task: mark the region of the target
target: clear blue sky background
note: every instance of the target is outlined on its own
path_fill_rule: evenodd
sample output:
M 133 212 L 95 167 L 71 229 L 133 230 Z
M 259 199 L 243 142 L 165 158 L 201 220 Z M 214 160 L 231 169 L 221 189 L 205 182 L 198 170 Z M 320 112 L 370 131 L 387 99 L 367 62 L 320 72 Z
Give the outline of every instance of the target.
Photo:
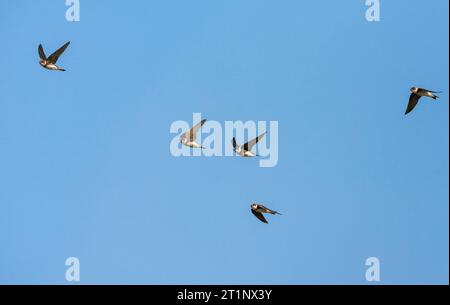
M 382 1 L 381 23 L 366 22 L 364 1 L 263 1 L 259 0 L 81 1 L 81 23 L 67 23 L 65 1 L 0 0 L 0 283 L 65 283 L 65 259 L 73 255 L 81 260 L 81 283 L 218 284 L 264 284 L 365 283 L 365 259 L 373 255 L 380 259 L 382 283 L 448 283 L 449 277 L 449 64 L 448 1 Z M 274 168 L 259 168 L 257 159 L 227 158 L 173 158 L 169 151 L 171 122 L 178 120 L 191 121 L 194 111 L 211 120 L 279 120 L 279 165 Z M 73 42 L 59 63 L 69 71 L 54 74 L 38 66 L 37 45 L 43 42 L 48 54 L 68 40 Z M 444 91 L 439 101 L 424 100 L 409 117 L 403 115 L 413 85 Z M 253 200 L 283 212 L 266 226 L 255 219 L 248 209 Z

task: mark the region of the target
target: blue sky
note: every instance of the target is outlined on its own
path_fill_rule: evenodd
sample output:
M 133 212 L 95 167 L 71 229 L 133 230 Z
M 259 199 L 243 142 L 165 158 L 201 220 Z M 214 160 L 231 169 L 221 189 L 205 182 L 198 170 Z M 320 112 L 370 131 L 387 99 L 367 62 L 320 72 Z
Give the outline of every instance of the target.
M 366 22 L 364 1 L 268 1 L 255 0 L 209 1 L 203 0 L 135 1 L 81 1 L 81 22 L 71 24 L 65 20 L 65 1 L 0 0 L 0 222 L 0 283 L 65 284 L 66 257 L 77 256 L 81 263 L 81 283 L 180 284 L 365 284 L 365 259 L 374 255 L 381 260 L 381 279 L 383 284 L 449 283 L 449 123 L 448 0 L 425 1 L 413 0 L 381 1 L 381 22 Z M 169 151 L 171 123 L 178 120 L 191 121 L 194 111 L 211 120 L 279 121 L 279 164 L 273 168 L 259 168 L 257 159 L 227 158 L 173 158 Z M 72 44 L 58 62 L 69 71 L 60 74 L 42 69 L 38 64 L 37 45 L 43 42 L 48 54 L 70 39 Z M 443 91 L 440 101 L 424 100 L 409 117 L 403 116 L 412 85 Z M 270 217 L 268 226 L 258 222 L 248 210 L 253 200 L 282 212 L 284 216 Z

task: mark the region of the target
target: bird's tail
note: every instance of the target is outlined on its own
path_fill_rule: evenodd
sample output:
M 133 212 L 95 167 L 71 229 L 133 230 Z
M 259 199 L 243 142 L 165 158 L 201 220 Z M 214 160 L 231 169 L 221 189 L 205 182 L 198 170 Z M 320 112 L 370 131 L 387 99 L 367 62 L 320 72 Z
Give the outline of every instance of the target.
M 62 68 L 58 68 L 58 72 L 59 71 L 65 72 L 66 70 Z

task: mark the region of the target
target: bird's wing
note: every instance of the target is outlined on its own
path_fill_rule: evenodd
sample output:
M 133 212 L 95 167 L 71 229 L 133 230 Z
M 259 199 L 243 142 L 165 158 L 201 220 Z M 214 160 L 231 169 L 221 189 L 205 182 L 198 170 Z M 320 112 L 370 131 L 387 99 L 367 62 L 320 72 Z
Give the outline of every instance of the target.
M 204 125 L 207 120 L 205 119 L 203 120 L 197 124 L 187 132 L 184 135 L 183 133 L 183 137 L 189 138 L 191 142 L 196 140 L 196 135 L 199 129 Z
M 262 213 L 257 212 L 253 210 L 250 211 L 261 221 L 267 224 L 268 222 Z
M 412 93 L 410 97 L 407 109 L 405 113 L 405 115 L 406 115 L 412 111 L 416 106 L 420 98 L 420 96 L 416 94 Z
M 262 205 L 259 205 L 260 208 L 263 209 L 265 213 L 268 213 L 274 215 L 279 214 L 278 212 L 270 209 Z
M 435 91 L 429 90 L 422 88 L 418 88 L 419 93 L 420 92 L 424 92 L 437 93 L 442 93 L 442 91 Z
M 256 143 L 257 143 L 265 136 L 266 132 L 260 135 L 256 138 L 246 143 L 245 143 L 243 147 L 245 151 L 250 151 Z
M 49 56 L 48 61 L 52 62 L 50 63 L 56 64 L 56 63 L 61 55 L 62 55 L 68 46 L 69 46 L 70 42 L 68 42 L 65 44 L 52 54 Z
M 232 142 L 233 148 L 236 149 L 237 149 L 238 146 L 235 138 L 233 136 Z
M 39 57 L 43 60 L 46 60 L 47 58 L 44 51 L 43 46 L 40 44 L 38 48 Z

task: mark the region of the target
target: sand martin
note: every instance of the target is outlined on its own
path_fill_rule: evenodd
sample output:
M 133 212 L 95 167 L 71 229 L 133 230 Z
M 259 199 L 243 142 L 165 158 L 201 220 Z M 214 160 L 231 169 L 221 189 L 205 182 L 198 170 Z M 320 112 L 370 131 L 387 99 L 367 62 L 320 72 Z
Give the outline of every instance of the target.
M 68 42 L 65 44 L 47 58 L 44 51 L 43 46 L 40 44 L 38 48 L 39 55 L 40 59 L 39 62 L 41 66 L 49 70 L 64 71 L 65 71 L 65 69 L 58 67 L 56 64 L 59 58 L 70 44 L 70 42 Z
M 198 148 L 205 149 L 200 144 L 196 143 L 196 135 L 197 133 L 205 123 L 207 120 L 205 119 L 203 120 L 197 124 L 191 129 L 180 137 L 180 141 L 183 145 L 194 148 Z
M 233 136 L 232 143 L 235 152 L 240 156 L 245 157 L 254 157 L 259 156 L 251 152 L 251 151 L 254 145 L 258 143 L 265 135 L 267 133 L 263 133 L 256 138 L 248 142 L 241 146 L 238 146 L 235 138 Z
M 251 206 L 251 212 L 261 221 L 267 224 L 268 222 L 264 216 L 263 213 L 266 213 L 274 215 L 282 215 L 276 211 L 271 210 L 266 207 L 265 206 L 254 203 Z
M 410 88 L 411 93 L 407 109 L 405 113 L 406 116 L 409 113 L 415 108 L 418 103 L 420 98 L 423 97 L 429 97 L 435 100 L 440 97 L 434 94 L 437 93 L 441 93 L 439 92 L 431 91 L 426 89 L 414 87 Z

